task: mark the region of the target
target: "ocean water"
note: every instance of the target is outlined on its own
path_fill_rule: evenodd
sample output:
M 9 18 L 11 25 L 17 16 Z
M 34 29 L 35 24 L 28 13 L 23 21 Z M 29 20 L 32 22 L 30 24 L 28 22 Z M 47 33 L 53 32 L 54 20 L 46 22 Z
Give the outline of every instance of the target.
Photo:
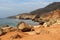
M 20 22 L 22 21 L 27 22 L 25 23 L 35 26 L 33 25 L 38 25 L 38 23 L 31 20 L 27 20 L 17 19 L 7 19 L 3 18 L 5 19 L 0 19 L 0 26 L 7 25 L 11 26 L 15 26 Z

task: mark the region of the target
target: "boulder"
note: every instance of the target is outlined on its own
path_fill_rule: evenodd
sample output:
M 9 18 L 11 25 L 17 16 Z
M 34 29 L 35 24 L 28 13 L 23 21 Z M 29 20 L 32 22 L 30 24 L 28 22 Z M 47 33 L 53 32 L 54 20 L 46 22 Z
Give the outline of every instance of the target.
M 31 25 L 25 23 L 25 22 L 21 22 L 17 24 L 17 28 L 24 32 L 27 31 L 31 31 L 32 27 Z
M 33 30 L 34 30 L 36 34 L 40 34 L 41 33 L 41 29 L 45 27 L 42 25 L 37 25 L 35 26 L 34 26 Z
M 3 33 L 3 29 L 0 28 L 0 37 Z

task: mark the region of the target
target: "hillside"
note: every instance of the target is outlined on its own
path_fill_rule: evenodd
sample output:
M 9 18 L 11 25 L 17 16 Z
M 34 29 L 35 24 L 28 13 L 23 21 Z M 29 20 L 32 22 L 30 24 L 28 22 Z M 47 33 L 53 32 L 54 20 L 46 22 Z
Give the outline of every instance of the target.
M 52 3 L 47 6 L 46 7 L 35 10 L 29 13 L 24 13 L 20 14 L 17 16 L 11 16 L 7 18 L 12 18 L 23 19 L 34 19 L 35 21 L 35 19 L 40 17 L 41 15 L 48 14 L 48 12 L 55 11 L 53 10 L 60 9 L 60 2 L 56 2 Z M 22 17 L 22 15 L 23 15 L 23 16 Z M 32 18 L 32 17 L 33 17 L 34 18 Z
M 55 2 L 53 3 L 52 3 L 47 6 L 43 8 L 38 9 L 31 12 L 29 13 L 34 14 L 41 14 L 39 15 L 44 14 L 49 12 L 60 8 L 60 2 Z

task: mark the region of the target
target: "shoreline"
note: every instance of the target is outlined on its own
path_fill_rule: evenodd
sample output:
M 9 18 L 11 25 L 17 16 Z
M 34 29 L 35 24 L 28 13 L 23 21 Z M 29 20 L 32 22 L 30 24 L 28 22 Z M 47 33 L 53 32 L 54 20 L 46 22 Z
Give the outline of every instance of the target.
M 0 40 L 60 40 L 60 9 L 58 9 L 56 10 L 48 13 L 51 13 L 47 15 L 49 16 L 47 16 L 43 15 L 40 19 L 40 21 L 41 21 L 39 25 L 36 25 L 34 26 L 22 21 L 17 24 L 16 27 L 9 27 L 9 25 L 3 26 L 5 27 L 0 28 Z
M 60 39 L 60 24 L 54 23 L 56 24 L 54 24 L 49 27 L 44 27 L 43 25 L 39 25 L 33 26 L 33 27 L 29 29 L 30 28 L 25 27 L 27 25 L 28 26 L 26 23 L 20 23 L 22 24 L 19 24 L 20 27 L 24 25 L 23 24 L 25 25 L 23 26 L 27 29 L 22 29 L 24 30 L 26 31 L 21 31 L 23 30 L 21 29 L 16 27 L 11 27 L 7 26 L 9 27 L 3 27 L 5 28 L 0 29 L 0 40 L 45 40 L 43 39 L 48 40 L 52 40 L 50 39 L 56 40 L 54 39 L 58 40 L 59 37 Z M 31 27 L 31 25 L 29 26 L 30 27 Z M 1 30 L 3 29 L 3 31 Z M 33 30 L 30 30 L 31 29 Z M 28 32 L 28 30 L 29 30 L 29 31 Z M 5 33 L 4 34 L 4 32 L 5 32 Z M 57 37 L 57 35 L 58 35 L 58 36 Z M 56 37 L 56 38 L 55 39 L 55 37 Z

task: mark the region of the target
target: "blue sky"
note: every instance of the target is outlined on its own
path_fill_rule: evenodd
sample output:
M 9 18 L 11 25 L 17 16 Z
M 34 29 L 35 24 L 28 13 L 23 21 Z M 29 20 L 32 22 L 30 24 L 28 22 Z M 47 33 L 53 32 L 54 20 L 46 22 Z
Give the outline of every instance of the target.
M 15 15 L 21 13 L 29 12 L 35 10 L 39 8 L 42 8 L 53 2 L 60 2 L 60 0 L 0 0 L 0 18 L 7 17 L 8 16 Z

